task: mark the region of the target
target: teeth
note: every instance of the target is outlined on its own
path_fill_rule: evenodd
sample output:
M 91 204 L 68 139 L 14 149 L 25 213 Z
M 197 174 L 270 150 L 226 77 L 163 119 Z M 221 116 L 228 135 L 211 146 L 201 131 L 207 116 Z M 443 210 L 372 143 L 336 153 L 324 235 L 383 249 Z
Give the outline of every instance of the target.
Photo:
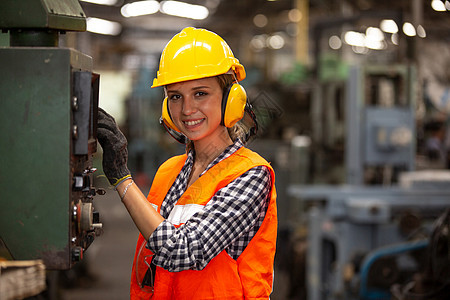
M 200 123 L 202 120 L 198 120 L 196 121 L 185 121 L 184 123 L 189 126 L 192 126 Z

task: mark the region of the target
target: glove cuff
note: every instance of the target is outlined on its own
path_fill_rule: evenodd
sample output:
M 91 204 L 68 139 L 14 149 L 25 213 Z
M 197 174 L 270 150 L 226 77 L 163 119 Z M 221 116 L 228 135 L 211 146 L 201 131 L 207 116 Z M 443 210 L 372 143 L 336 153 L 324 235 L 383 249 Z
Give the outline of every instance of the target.
M 132 178 L 130 174 L 125 175 L 124 177 L 120 178 L 119 179 L 115 178 L 111 181 L 109 182 L 114 186 L 115 190 L 116 190 L 119 184 L 128 179 L 131 179 Z

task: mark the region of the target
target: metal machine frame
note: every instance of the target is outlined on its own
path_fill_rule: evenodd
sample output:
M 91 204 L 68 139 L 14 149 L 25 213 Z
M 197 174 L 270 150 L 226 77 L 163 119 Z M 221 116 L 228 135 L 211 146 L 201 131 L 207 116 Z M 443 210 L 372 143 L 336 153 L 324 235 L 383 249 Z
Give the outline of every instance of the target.
M 307 212 L 300 217 L 305 219 L 307 228 L 306 281 L 308 300 L 368 299 L 387 300 L 392 299 L 390 288 L 394 285 L 412 281 L 412 275 L 422 272 L 433 224 L 450 204 L 450 191 L 448 183 L 436 180 L 417 177 L 410 185 L 398 184 L 402 173 L 414 174 L 416 145 L 415 112 L 415 69 L 406 65 L 367 65 L 351 67 L 345 93 L 346 146 L 345 153 L 346 179 L 347 185 L 338 186 L 304 185 L 292 185 L 288 190 L 289 195 L 301 201 Z M 381 168 L 389 171 L 389 180 L 370 185 L 366 180 L 367 168 Z M 389 99 L 382 99 L 379 89 L 382 81 L 391 91 Z M 423 185 L 422 179 L 429 184 Z
M 93 62 L 91 57 L 76 50 L 58 47 L 59 34 L 68 30 L 83 31 L 87 28 L 84 14 L 77 0 L 56 1 L 52 0 L 7 0 L 0 3 L 0 28 L 10 36 L 10 46 L 0 48 L 0 97 L 2 105 L 0 116 L 1 131 L 0 176 L 0 256 L 16 260 L 42 259 L 48 269 L 68 269 L 81 260 L 85 251 L 100 232 L 99 214 L 94 211 L 92 202 L 96 193 L 104 192 L 93 187 L 93 156 L 97 149 L 96 135 L 99 91 L 99 75 L 93 73 Z

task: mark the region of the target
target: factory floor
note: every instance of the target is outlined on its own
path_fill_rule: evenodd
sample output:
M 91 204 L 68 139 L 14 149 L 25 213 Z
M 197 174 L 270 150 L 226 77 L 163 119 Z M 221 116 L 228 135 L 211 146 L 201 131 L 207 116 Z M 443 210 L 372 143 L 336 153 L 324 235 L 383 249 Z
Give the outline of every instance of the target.
M 59 296 L 48 298 L 60 300 L 101 300 L 105 299 L 112 300 L 120 300 L 129 299 L 129 287 L 131 268 L 138 232 L 115 191 L 109 189 L 104 196 L 97 196 L 94 201 L 94 208 L 100 212 L 100 217 L 103 224 L 103 234 L 97 238 L 85 253 L 83 261 L 71 270 L 52 275 L 58 283 L 57 291 L 52 291 Z M 275 271 L 276 275 L 274 292 L 271 297 L 272 300 L 287 300 L 285 284 L 289 281 L 283 273 Z

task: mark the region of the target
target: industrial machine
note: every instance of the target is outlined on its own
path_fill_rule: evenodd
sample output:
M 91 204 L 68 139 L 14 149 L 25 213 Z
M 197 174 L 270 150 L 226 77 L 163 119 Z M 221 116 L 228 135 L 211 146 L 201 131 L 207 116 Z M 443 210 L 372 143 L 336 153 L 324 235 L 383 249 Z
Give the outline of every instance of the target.
M 307 300 L 406 299 L 447 299 L 450 288 L 450 239 L 449 235 L 450 173 L 443 170 L 415 171 L 416 130 L 415 117 L 415 99 L 413 90 L 415 79 L 414 68 L 404 65 L 363 65 L 350 68 L 345 96 L 345 157 L 346 183 L 339 185 L 292 185 L 287 193 L 303 203 L 305 224 L 307 229 L 306 273 Z
M 92 206 L 95 194 L 103 194 L 104 190 L 93 188 L 93 155 L 97 150 L 96 134 L 99 86 L 99 75 L 92 72 L 93 66 L 92 58 L 74 49 L 58 47 L 60 34 L 69 31 L 86 31 L 86 21 L 84 13 L 77 0 L 6 0 L 0 2 L 0 27 L 4 35 L 9 35 L 9 45 L 0 48 L 0 96 L 2 107 L 0 111 L 1 134 L 0 139 L 0 256 L 8 259 L 21 260 L 43 260 L 47 269 L 61 270 L 70 268 L 83 257 L 83 253 L 102 230 L 99 215 Z

